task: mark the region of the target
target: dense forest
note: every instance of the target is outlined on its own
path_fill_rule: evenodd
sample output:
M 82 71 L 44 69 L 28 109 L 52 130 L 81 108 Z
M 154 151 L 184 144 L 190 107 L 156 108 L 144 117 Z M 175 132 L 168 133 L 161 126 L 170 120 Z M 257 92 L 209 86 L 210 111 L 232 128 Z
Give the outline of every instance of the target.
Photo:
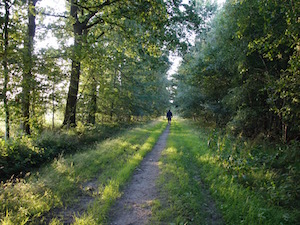
M 209 23 L 209 28 L 207 32 L 198 34 L 195 45 L 184 56 L 183 61 L 178 73 L 174 78 L 175 105 L 180 106 L 180 111 L 184 116 L 196 119 L 202 117 L 215 122 L 218 126 L 226 127 L 234 133 L 249 137 L 255 137 L 259 135 L 276 140 L 287 142 L 293 140 L 298 140 L 300 133 L 300 107 L 299 102 L 300 86 L 299 65 L 300 59 L 299 50 L 299 16 L 300 4 L 295 1 L 265 1 L 248 0 L 246 1 L 228 1 Z
M 2 61 L 0 82 L 1 104 L 0 114 L 1 118 L 2 157 L 1 176 L 10 176 L 14 172 L 19 172 L 30 165 L 38 165 L 38 162 L 52 157 L 66 147 L 51 153 L 42 150 L 45 146 L 40 146 L 41 134 L 48 130 L 64 132 L 69 129 L 77 127 L 76 133 L 84 133 L 80 129 L 89 129 L 98 124 L 131 123 L 161 116 L 169 105 L 171 83 L 166 76 L 170 67 L 169 56 L 170 52 L 187 53 L 189 33 L 202 29 L 201 24 L 212 15 L 215 6 L 193 2 L 185 4 L 180 1 L 134 1 L 130 0 L 100 1 L 57 1 L 55 8 L 51 8 L 48 1 L 31 0 L 27 1 L 8 0 L 1 2 L 1 57 Z M 42 160 L 32 159 L 44 151 Z M 35 139 L 34 144 L 27 144 Z M 20 169 L 13 170 L 14 166 Z
M 194 44 L 183 57 L 182 62 L 177 73 L 173 76 L 171 92 L 175 107 L 181 115 L 207 125 L 212 128 L 207 141 L 209 147 L 214 153 L 217 160 L 228 173 L 232 175 L 232 179 L 266 199 L 273 204 L 299 211 L 300 171 L 300 146 L 299 142 L 300 132 L 300 41 L 299 37 L 300 31 L 299 21 L 300 5 L 299 1 L 253 0 L 243 0 L 239 1 L 227 1 L 224 5 L 207 24 L 206 32 L 198 33 Z
M 45 1 L 31 0 L 33 1 L 2 1 L 1 6 L 1 54 L 2 58 L 1 79 L 1 94 L 3 101 L 0 113 L 5 120 L 5 137 L 9 138 L 12 128 L 16 126 L 21 128 L 25 134 L 30 134 L 45 126 L 45 114 L 52 119 L 52 126 L 56 125 L 57 116 L 63 113 L 63 125 L 69 127 L 75 127 L 79 121 L 84 124 L 94 124 L 102 120 L 129 120 L 134 116 L 147 116 L 160 115 L 168 101 L 168 95 L 166 89 L 167 81 L 164 75 L 169 67 L 167 46 L 172 47 L 168 42 L 178 41 L 173 47 L 179 44 L 178 38 L 171 18 L 167 18 L 168 10 L 172 10 L 173 5 L 168 6 L 157 1 L 65 1 L 61 6 L 67 9 L 58 15 L 55 9 L 43 7 Z M 47 38 L 49 33 L 55 37 L 56 47 L 42 46 L 43 39 Z M 178 15 L 174 12 L 173 16 L 183 19 L 184 15 Z M 164 33 L 167 26 L 170 32 Z
M 48 0 L 2 0 L 0 4 L 0 169 L 0 180 L 5 187 L 5 182 L 18 182 L 14 179 L 28 177 L 26 173 L 56 160 L 64 154 L 79 152 L 130 127 L 165 115 L 169 108 L 177 118 L 182 117 L 194 125 L 177 124 L 174 129 L 197 127 L 207 144 L 216 160 L 230 175 L 231 182 L 235 182 L 258 194 L 270 204 L 288 211 L 293 222 L 299 218 L 300 180 L 300 37 L 300 2 L 295 0 L 227 0 L 222 6 L 216 2 L 203 0 L 78 0 L 54 1 L 58 6 L 51 8 Z M 170 74 L 173 55 L 181 59 L 177 72 Z M 4 205 L 0 210 L 1 217 L 11 209 Z M 163 123 L 146 134 L 159 135 L 152 133 L 156 129 L 163 130 Z M 142 134 L 133 133 L 143 141 Z M 198 150 L 192 150 L 196 158 Z M 120 154 L 126 152 L 119 148 Z

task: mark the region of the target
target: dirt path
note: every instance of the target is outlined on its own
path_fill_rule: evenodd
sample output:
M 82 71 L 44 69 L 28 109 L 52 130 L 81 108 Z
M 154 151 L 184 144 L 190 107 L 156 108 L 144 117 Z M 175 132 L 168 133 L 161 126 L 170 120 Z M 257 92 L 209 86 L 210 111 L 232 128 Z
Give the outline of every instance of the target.
M 118 199 L 116 203 L 112 208 L 108 217 L 109 218 L 108 225 L 144 225 L 148 223 L 152 215 L 152 202 L 160 197 L 156 184 L 159 174 L 159 169 L 158 165 L 162 151 L 166 148 L 166 143 L 169 133 L 170 126 L 169 124 L 158 140 L 151 152 L 148 153 L 141 163 L 136 169 L 131 179 L 124 189 L 122 197 Z M 88 182 L 86 182 L 80 186 L 80 195 L 77 196 L 77 203 L 66 208 L 60 208 L 54 209 L 45 215 L 43 223 L 38 224 L 49 224 L 53 218 L 57 218 L 64 224 L 70 224 L 74 222 L 74 215 L 79 216 L 83 214 L 94 200 L 92 193 L 96 191 L 99 184 L 96 178 Z M 206 212 L 205 224 L 222 225 L 224 224 L 221 215 L 216 208 L 215 204 L 207 188 L 204 184 L 199 176 L 194 177 L 194 179 L 199 185 L 204 194 L 203 204 L 206 206 L 202 209 Z
M 114 207 L 113 207 L 109 216 L 110 220 L 109 224 L 114 225 L 142 225 L 147 223 L 151 216 L 151 204 L 154 200 L 158 198 L 158 192 L 155 185 L 157 179 L 159 175 L 159 171 L 158 164 L 161 154 L 166 145 L 166 141 L 169 133 L 169 125 L 166 129 L 162 134 L 152 150 L 144 159 L 140 165 L 136 170 L 131 180 L 125 188 L 123 196 L 118 200 Z

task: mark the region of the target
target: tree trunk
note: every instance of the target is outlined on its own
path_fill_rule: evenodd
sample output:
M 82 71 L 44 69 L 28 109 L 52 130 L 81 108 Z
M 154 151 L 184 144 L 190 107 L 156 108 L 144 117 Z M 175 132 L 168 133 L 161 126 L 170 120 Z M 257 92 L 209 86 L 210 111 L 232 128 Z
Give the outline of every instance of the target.
M 7 94 L 8 76 L 8 31 L 9 13 L 9 9 L 8 0 L 6 0 L 5 3 L 5 16 L 4 35 L 4 49 L 3 60 L 4 76 L 4 80 L 3 97 L 5 116 L 5 140 L 8 140 L 10 136 L 10 128 L 9 119 L 10 117 L 8 103 Z
M 110 120 L 113 121 L 114 105 L 115 98 L 114 91 L 114 90 L 116 86 L 116 75 L 113 74 L 111 76 L 111 103 L 110 116 Z M 117 70 L 115 70 L 115 74 L 117 73 Z
M 113 112 L 114 108 L 114 104 L 112 101 L 111 105 L 110 116 L 110 120 L 112 123 L 113 119 Z
M 28 31 L 27 38 L 28 39 L 24 40 L 25 45 L 24 64 L 24 72 L 22 84 L 22 103 L 23 125 L 23 129 L 25 133 L 26 134 L 30 135 L 31 131 L 30 130 L 30 122 L 29 124 L 30 114 L 29 110 L 30 108 L 30 92 L 32 88 L 32 73 L 33 61 L 32 57 L 33 49 L 33 44 L 35 33 L 36 26 L 35 21 L 35 7 L 37 0 L 29 0 L 28 7 Z
M 55 83 L 53 80 L 53 85 L 52 90 L 53 94 L 52 92 L 52 131 L 55 127 Z
M 71 15 L 75 20 L 76 21 L 73 25 L 73 32 L 75 37 L 74 40 L 74 44 L 72 60 L 72 65 L 70 83 L 68 94 L 67 101 L 64 118 L 63 126 L 71 127 L 75 127 L 76 125 L 76 110 L 78 90 L 79 86 L 80 72 L 80 59 L 82 43 L 82 37 L 83 29 L 85 25 L 79 22 L 78 17 L 78 7 L 74 2 L 74 0 L 72 0 L 71 3 Z
M 80 62 L 73 60 L 72 65 L 71 77 L 66 107 L 63 125 L 69 127 L 75 127 L 76 125 L 76 113 L 77 97 L 79 85 L 80 69 Z
M 94 82 L 91 85 L 90 97 L 90 101 L 88 107 L 89 112 L 88 113 L 88 123 L 95 125 L 93 124 L 95 124 L 97 108 L 97 84 L 94 78 Z
M 287 141 L 287 135 L 288 125 L 287 124 L 283 122 L 282 125 L 282 139 L 285 144 Z

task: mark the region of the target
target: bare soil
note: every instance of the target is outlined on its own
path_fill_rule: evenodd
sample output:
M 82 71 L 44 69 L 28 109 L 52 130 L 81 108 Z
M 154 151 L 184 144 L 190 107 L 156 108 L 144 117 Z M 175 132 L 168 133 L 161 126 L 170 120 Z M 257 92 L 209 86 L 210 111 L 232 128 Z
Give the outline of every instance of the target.
M 169 133 L 169 124 L 166 129 L 160 137 L 153 149 L 150 153 L 148 153 L 140 165 L 135 171 L 133 176 L 131 180 L 124 189 L 124 193 L 120 199 L 116 203 L 112 208 L 111 212 L 109 216 L 110 220 L 109 224 L 114 225 L 142 225 L 147 223 L 151 217 L 151 210 L 152 202 L 157 199 L 159 194 L 156 185 L 156 181 L 159 175 L 159 169 L 158 164 L 161 154 L 164 149 L 166 145 L 166 141 Z

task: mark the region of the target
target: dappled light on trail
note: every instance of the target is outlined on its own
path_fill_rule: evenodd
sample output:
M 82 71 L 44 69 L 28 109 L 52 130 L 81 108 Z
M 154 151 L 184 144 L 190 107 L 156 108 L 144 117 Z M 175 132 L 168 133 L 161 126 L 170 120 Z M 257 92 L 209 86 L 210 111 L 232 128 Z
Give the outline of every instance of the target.
M 120 194 L 120 187 L 128 180 L 134 169 L 140 162 L 147 152 L 151 150 L 159 136 L 166 126 L 163 122 L 148 124 L 141 128 L 132 129 L 114 138 L 99 143 L 91 148 L 73 155 L 65 156 L 61 155 L 51 163 L 42 168 L 25 179 L 15 179 L 12 181 L 1 184 L 0 194 L 1 206 L 0 208 L 1 224 L 5 219 L 6 223 L 21 224 L 25 221 L 34 221 L 40 223 L 60 224 L 65 221 L 69 223 L 73 222 L 79 224 L 83 223 L 96 224 L 102 223 L 106 220 L 106 216 L 111 205 Z M 81 205 L 87 205 L 83 209 Z M 64 218 L 64 210 L 66 214 Z
M 261 224 L 294 224 L 296 219 L 294 212 L 274 204 L 261 193 L 246 186 L 251 182 L 251 179 L 258 185 L 263 182 L 272 182 L 275 176 L 274 172 L 257 168 L 255 172 L 249 174 L 253 174 L 252 178 L 247 175 L 245 171 L 241 170 L 245 184 L 239 182 L 236 175 L 230 173 L 233 169 L 233 164 L 230 168 L 226 161 L 221 160 L 218 150 L 218 145 L 213 145 L 210 142 L 211 149 L 208 145 L 209 136 L 207 132 L 198 127 L 197 128 L 189 122 L 178 121 L 173 128 L 174 139 L 170 138 L 170 144 L 172 147 L 167 148 L 164 154 L 167 159 L 162 160 L 168 162 L 163 164 L 162 169 L 167 168 L 165 172 L 165 177 L 162 181 L 162 187 L 170 191 L 175 191 L 177 197 L 182 189 L 182 182 L 180 182 L 181 177 L 186 183 L 186 173 L 181 172 L 183 168 L 192 170 L 190 177 L 198 182 L 199 187 L 207 187 L 212 197 L 215 199 L 218 210 L 219 209 L 226 224 L 241 224 L 241 223 L 254 225 Z M 172 186 L 170 180 L 174 179 L 175 176 L 178 180 Z M 181 136 L 182 131 L 189 132 Z M 188 221 L 188 218 L 182 219 L 179 221 Z M 172 161 L 174 166 L 168 166 Z M 181 189 L 177 190 L 178 183 Z M 176 176 L 180 171 L 180 176 Z M 176 197 L 174 203 L 176 205 Z M 184 167 L 181 165 L 187 165 Z M 267 185 L 262 187 L 268 187 Z
M 154 208 L 154 215 L 152 219 L 152 224 L 166 224 L 170 223 L 181 224 L 222 224 L 222 219 L 211 198 L 202 185 L 197 165 L 196 159 L 190 149 L 192 145 L 196 143 L 195 140 L 189 139 L 190 135 L 188 130 L 183 128 L 179 125 L 181 120 L 175 120 L 177 121 L 172 121 L 171 130 L 168 140 L 167 148 L 163 151 L 160 166 L 161 174 L 158 183 L 161 194 Z

